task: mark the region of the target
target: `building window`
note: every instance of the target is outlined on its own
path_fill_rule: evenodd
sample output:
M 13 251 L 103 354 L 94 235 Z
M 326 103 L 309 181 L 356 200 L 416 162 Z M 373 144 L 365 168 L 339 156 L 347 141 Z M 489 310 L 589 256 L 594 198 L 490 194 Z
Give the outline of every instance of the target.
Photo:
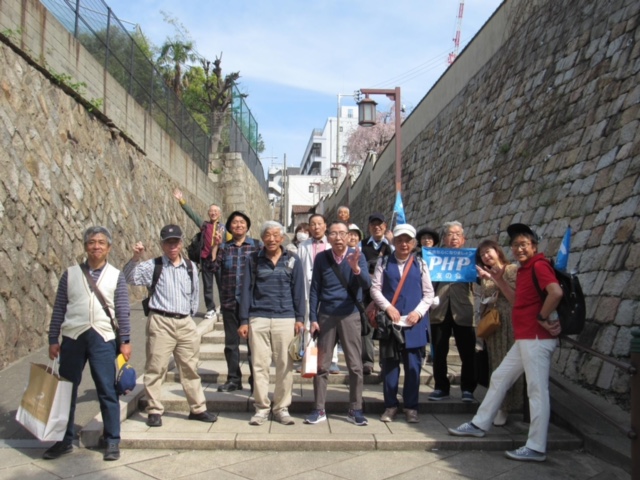
M 322 156 L 322 147 L 321 143 L 313 143 L 313 146 L 311 151 L 312 155 L 319 157 Z
M 348 109 L 347 112 L 347 117 L 349 118 L 353 118 L 354 114 L 354 109 Z
M 339 130 L 341 134 L 343 131 L 343 127 L 341 126 Z

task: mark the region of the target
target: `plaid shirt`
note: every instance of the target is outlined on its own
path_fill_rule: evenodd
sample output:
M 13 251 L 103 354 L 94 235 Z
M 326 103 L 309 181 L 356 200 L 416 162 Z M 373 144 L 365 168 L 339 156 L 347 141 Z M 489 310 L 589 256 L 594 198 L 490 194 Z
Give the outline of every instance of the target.
M 220 298 L 221 306 L 226 309 L 236 310 L 240 302 L 241 287 L 244 274 L 244 267 L 250 256 L 254 252 L 261 249 L 260 241 L 246 237 L 242 244 L 238 245 L 233 241 L 223 243 L 219 248 L 213 267 L 214 271 L 220 271 Z

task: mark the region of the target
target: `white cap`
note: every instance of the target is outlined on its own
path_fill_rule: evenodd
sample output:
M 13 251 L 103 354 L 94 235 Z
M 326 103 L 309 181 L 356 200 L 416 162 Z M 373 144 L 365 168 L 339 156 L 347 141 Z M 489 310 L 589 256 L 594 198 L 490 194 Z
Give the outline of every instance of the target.
M 416 231 L 414 227 L 408 224 L 399 224 L 394 228 L 393 233 L 394 237 L 397 237 L 404 234 L 408 235 L 412 238 L 416 238 Z

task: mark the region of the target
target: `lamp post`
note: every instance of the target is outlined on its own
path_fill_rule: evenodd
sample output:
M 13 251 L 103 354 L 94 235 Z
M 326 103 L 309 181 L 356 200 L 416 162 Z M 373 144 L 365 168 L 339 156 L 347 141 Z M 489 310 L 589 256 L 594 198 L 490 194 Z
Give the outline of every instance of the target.
M 320 186 L 323 184 L 320 182 L 310 182 L 309 187 L 309 193 L 312 193 L 312 202 L 315 206 L 315 194 L 316 188 L 313 186 L 317 186 L 317 190 L 319 195 L 318 200 L 319 202 L 321 193 L 320 190 Z
M 340 177 L 340 167 L 345 167 L 346 173 L 347 188 L 346 197 L 346 206 L 350 208 L 350 190 L 351 178 L 349 169 L 350 165 L 346 162 L 336 162 L 330 169 L 330 177 L 334 185 L 336 185 Z
M 399 86 L 394 89 L 361 89 L 360 93 L 366 97 L 358 101 L 359 113 L 359 125 L 366 127 L 376 125 L 376 102 L 368 97 L 371 95 L 385 95 L 391 100 L 395 101 L 395 180 L 396 192 L 402 192 L 401 184 L 402 180 L 401 155 L 402 146 L 401 143 L 401 109 L 401 91 Z

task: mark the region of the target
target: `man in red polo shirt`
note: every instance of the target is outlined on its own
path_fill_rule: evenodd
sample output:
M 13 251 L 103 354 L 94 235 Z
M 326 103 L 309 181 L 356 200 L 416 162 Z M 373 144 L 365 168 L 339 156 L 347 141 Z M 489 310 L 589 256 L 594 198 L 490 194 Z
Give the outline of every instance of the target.
M 504 453 L 508 458 L 523 461 L 546 461 L 546 445 L 550 413 L 549 390 L 549 374 L 552 355 L 557 345 L 557 336 L 561 333 L 560 324 L 555 311 L 563 295 L 562 291 L 551 265 L 537 249 L 538 237 L 526 224 L 512 224 L 507 228 L 513 255 L 520 262 L 514 291 L 503 278 L 504 268 L 493 267 L 487 271 L 513 306 L 512 317 L 515 342 L 499 366 L 492 374 L 489 390 L 472 421 L 448 430 L 451 435 L 483 437 L 492 424 L 506 393 L 522 373 L 526 373 L 526 378 L 531 420 L 527 443 L 522 447 Z M 533 282 L 534 273 L 545 296 L 543 300 Z

